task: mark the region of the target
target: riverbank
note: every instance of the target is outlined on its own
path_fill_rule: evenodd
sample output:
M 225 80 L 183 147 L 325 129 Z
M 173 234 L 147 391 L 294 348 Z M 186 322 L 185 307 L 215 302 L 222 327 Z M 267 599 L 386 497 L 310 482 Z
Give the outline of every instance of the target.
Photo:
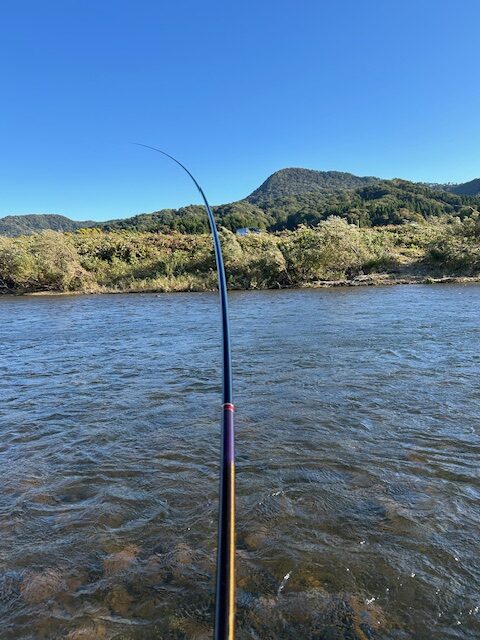
M 405 277 L 394 274 L 372 274 L 370 275 L 361 275 L 349 280 L 320 281 L 305 285 L 300 288 L 320 288 L 343 287 L 374 286 L 398 285 L 433 284 L 467 284 L 480 283 L 480 275 L 476 276 L 439 276 L 422 275 Z
M 255 290 L 345 286 L 360 286 L 473 281 L 480 278 L 480 233 L 477 228 L 460 221 L 434 221 L 419 225 L 401 225 L 385 227 L 361 228 L 348 224 L 342 219 L 332 217 L 314 228 L 300 227 L 294 231 L 275 234 L 261 233 L 240 237 L 225 229 L 221 230 L 223 252 L 229 290 Z M 36 235 L 14 238 L 0 237 L 0 291 L 13 294 L 64 293 L 101 293 L 214 291 L 217 286 L 217 275 L 210 235 L 165 234 L 127 231 L 103 232 L 96 229 L 86 229 L 75 233 L 44 232 Z
M 285 290 L 293 290 L 327 288 L 368 287 L 392 286 L 397 285 L 430 285 L 453 284 L 480 284 L 480 276 L 432 276 L 420 275 L 408 277 L 385 273 L 383 274 L 359 275 L 352 279 L 322 280 L 301 285 L 289 285 L 259 289 L 255 288 L 245 289 L 234 288 L 229 290 L 234 291 Z M 127 289 L 111 289 L 105 288 L 80 291 L 56 291 L 48 290 L 32 292 L 28 291 L 2 292 L 0 296 L 10 297 L 29 296 L 35 297 L 54 296 L 109 295 L 122 294 L 157 293 L 188 293 L 215 292 L 216 288 L 174 289 L 140 287 L 136 289 L 133 285 Z

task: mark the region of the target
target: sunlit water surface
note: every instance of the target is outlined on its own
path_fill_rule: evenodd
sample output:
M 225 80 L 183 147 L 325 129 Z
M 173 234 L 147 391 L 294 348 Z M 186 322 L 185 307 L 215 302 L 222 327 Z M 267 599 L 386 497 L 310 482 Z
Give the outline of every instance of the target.
M 238 541 L 238 638 L 267 640 L 467 639 L 480 638 L 480 490 L 479 467 L 480 445 L 480 286 L 400 286 L 387 288 L 234 293 L 231 297 L 237 436 Z M 212 294 L 0 298 L 0 614 L 2 639 L 210 639 L 212 626 L 219 445 L 220 361 L 217 298 Z

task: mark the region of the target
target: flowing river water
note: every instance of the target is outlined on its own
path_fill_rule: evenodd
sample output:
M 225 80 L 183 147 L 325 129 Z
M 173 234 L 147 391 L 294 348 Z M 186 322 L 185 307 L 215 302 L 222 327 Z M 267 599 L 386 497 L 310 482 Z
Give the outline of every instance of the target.
M 346 289 L 232 293 L 231 300 L 237 439 L 237 638 L 259 640 L 472 639 L 480 637 L 480 387 L 480 286 L 436 285 Z M 0 636 L 3 640 L 208 639 L 212 633 L 219 447 L 220 386 L 219 311 L 215 294 L 138 295 L 0 298 Z

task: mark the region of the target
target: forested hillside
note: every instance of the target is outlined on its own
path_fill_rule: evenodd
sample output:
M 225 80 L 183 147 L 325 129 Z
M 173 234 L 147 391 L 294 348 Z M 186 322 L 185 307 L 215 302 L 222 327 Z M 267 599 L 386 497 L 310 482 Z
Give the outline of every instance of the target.
M 17 236 L 29 234 L 44 230 L 51 230 L 67 232 L 68 231 L 74 231 L 78 229 L 93 226 L 98 223 L 91 221 L 75 221 L 61 215 L 53 214 L 28 214 L 26 215 L 13 215 L 0 218 L 0 235 L 11 236 Z
M 256 203 L 266 198 L 274 198 L 289 195 L 294 195 L 317 191 L 335 191 L 359 188 L 379 182 L 380 178 L 370 177 L 359 177 L 350 173 L 334 171 L 320 171 L 297 168 L 288 168 L 277 171 L 266 179 L 246 200 Z
M 452 192 L 461 195 L 480 195 L 480 178 L 478 178 L 465 183 L 449 186 L 448 189 Z
M 261 186 L 243 200 L 214 207 L 215 216 L 221 225 L 234 232 L 238 227 L 254 227 L 267 231 L 294 230 L 300 225 L 314 226 L 334 215 L 360 227 L 370 227 L 418 222 L 443 216 L 460 218 L 477 217 L 480 210 L 480 178 L 461 185 L 430 185 L 398 179 L 386 180 L 373 177 L 359 177 L 352 174 L 332 171 L 326 172 L 292 168 L 279 171 L 270 176 Z M 9 216 L 0 220 L 0 235 L 15 236 L 36 232 L 43 229 L 74 231 L 80 228 L 94 226 L 106 231 L 127 230 L 150 232 L 199 234 L 208 232 L 208 221 L 201 205 L 191 205 L 176 209 L 166 209 L 102 223 L 72 221 L 63 216 L 45 215 Z
M 233 231 L 240 227 L 256 227 L 263 230 L 274 231 L 295 229 L 300 225 L 314 226 L 331 216 L 337 216 L 360 227 L 367 227 L 418 222 L 434 217 L 447 216 L 463 218 L 478 214 L 480 207 L 480 195 L 459 195 L 443 189 L 397 179 L 391 180 L 382 180 L 375 178 L 358 178 L 349 174 L 291 169 L 278 172 L 272 176 L 258 189 L 245 199 L 231 204 L 214 207 L 215 216 L 221 225 Z M 208 223 L 201 205 L 193 205 L 176 210 L 165 210 L 128 219 L 108 222 L 101 227 L 107 230 L 128 229 L 168 232 L 172 230 L 188 233 L 202 233 L 208 231 Z

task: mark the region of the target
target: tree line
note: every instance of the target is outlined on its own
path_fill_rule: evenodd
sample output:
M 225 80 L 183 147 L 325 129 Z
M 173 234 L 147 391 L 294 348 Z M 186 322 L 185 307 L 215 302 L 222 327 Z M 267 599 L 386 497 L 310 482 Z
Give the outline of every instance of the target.
M 356 189 L 338 189 L 330 191 L 323 189 L 303 193 L 277 195 L 269 193 L 259 194 L 231 204 L 217 206 L 213 208 L 217 223 L 232 231 L 244 227 L 253 227 L 272 232 L 295 229 L 302 225 L 314 227 L 334 215 L 362 228 L 419 222 L 444 216 L 462 219 L 477 215 L 480 210 L 480 195 L 458 195 L 442 189 L 402 180 L 379 181 Z M 177 210 L 169 209 L 106 223 L 99 226 L 106 231 L 129 229 L 140 231 L 157 231 L 165 233 L 172 231 L 191 234 L 208 233 L 208 223 L 201 205 L 191 205 Z

